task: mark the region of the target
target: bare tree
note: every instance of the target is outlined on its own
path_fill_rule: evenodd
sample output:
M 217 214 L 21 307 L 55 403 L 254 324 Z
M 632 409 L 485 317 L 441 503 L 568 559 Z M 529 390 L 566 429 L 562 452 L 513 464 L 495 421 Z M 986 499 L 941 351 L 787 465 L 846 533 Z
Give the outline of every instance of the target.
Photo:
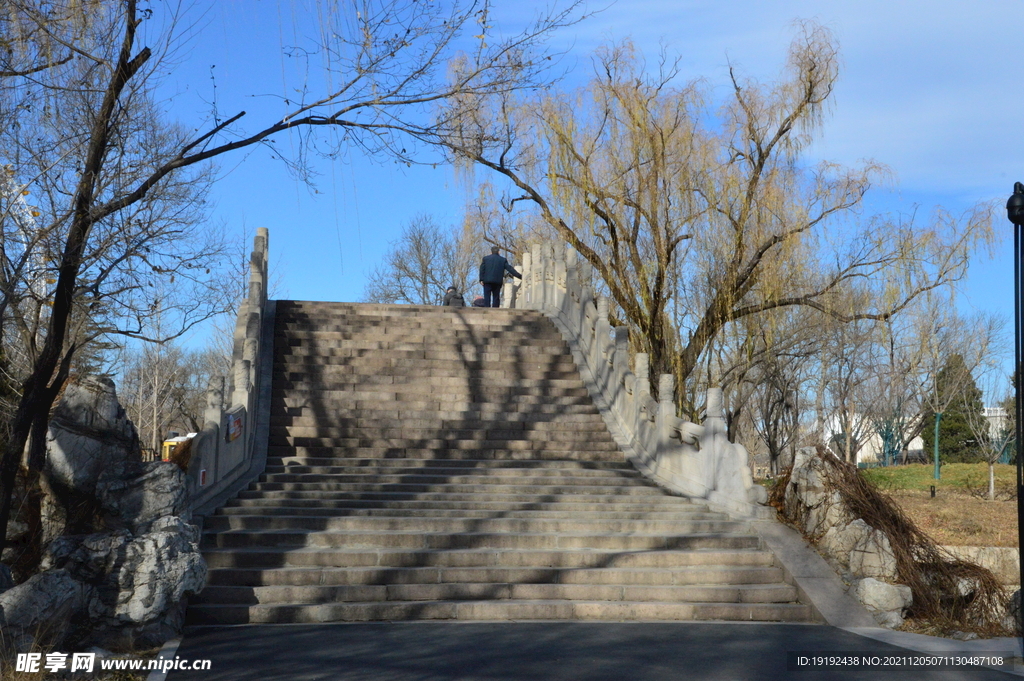
M 844 461 L 857 464 L 859 451 L 874 432 L 873 425 L 868 413 L 870 389 L 878 365 L 877 354 L 878 326 L 871 320 L 858 320 L 844 324 L 830 324 L 823 327 L 825 338 L 820 367 L 826 418 L 832 430 L 832 442 L 826 443 L 837 448 Z
M 120 358 L 119 397 L 133 423 L 137 426 L 143 449 L 148 450 L 153 457 L 159 457 L 160 446 L 170 427 L 177 426 L 197 433 L 203 427 L 203 412 L 206 405 L 206 393 L 212 377 L 224 375 L 229 369 L 230 359 L 212 348 L 200 351 L 189 351 L 171 343 L 164 344 L 142 343 L 123 351 Z
M 435 305 L 440 303 L 448 286 L 454 285 L 462 293 L 466 292 L 474 278 L 474 268 L 476 259 L 473 234 L 467 229 L 453 227 L 443 228 L 429 215 L 418 215 L 410 221 L 397 241 L 392 242 L 383 262 L 369 276 L 364 295 L 366 302 Z
M 53 255 L 53 284 L 41 344 L 21 385 L 21 394 L 0 468 L 0 527 L 7 527 L 17 467 L 28 444 L 27 469 L 42 470 L 43 443 L 50 410 L 70 372 L 79 346 L 74 327 L 90 304 L 87 294 L 98 280 L 112 281 L 125 274 L 124 261 L 116 258 L 89 272 L 89 250 L 109 226 L 110 237 L 133 250 L 133 214 L 164 209 L 153 197 L 191 191 L 195 176 L 188 171 L 225 153 L 263 143 L 291 130 L 305 139 L 320 127 L 337 130 L 327 154 L 352 146 L 408 162 L 415 159 L 414 139 L 428 139 L 437 128 L 432 107 L 453 97 L 505 93 L 537 85 L 550 62 L 536 47 L 549 31 L 579 18 L 574 6 L 544 14 L 517 35 L 500 36 L 490 27 L 488 2 L 435 3 L 412 0 L 365 1 L 353 6 L 325 3 L 318 45 L 326 61 L 327 77 L 308 80 L 298 91 L 281 97 L 281 115 L 248 131 L 241 126 L 245 111 L 212 123 L 202 134 L 162 122 L 150 94 L 161 51 L 174 44 L 172 36 L 155 36 L 151 46 L 140 45 L 140 27 L 156 10 L 138 7 L 137 0 L 56 1 L 8 0 L 0 14 L 0 31 L 7 49 L 0 51 L 0 87 L 8 101 L 38 97 L 42 101 L 73 94 L 66 108 L 36 108 L 32 116 L 63 118 L 76 113 L 78 125 L 66 126 L 68 147 L 58 158 L 66 162 L 68 183 L 53 199 L 60 222 L 45 237 Z M 458 40 L 471 30 L 478 36 L 471 49 L 457 52 Z M 36 176 L 26 171 L 20 182 L 31 184 Z M 32 164 L 17 159 L 16 172 Z M 28 146 L 29 137 L 15 135 L 16 141 Z M 313 83 L 326 83 L 323 90 L 314 90 Z
M 791 463 L 800 434 L 801 417 L 803 412 L 802 396 L 807 366 L 813 355 L 813 344 L 804 343 L 787 349 L 776 348 L 766 353 L 751 377 L 753 386 L 752 403 L 752 422 L 757 433 L 768 452 L 770 473 L 778 474 L 787 460 Z M 763 347 L 770 348 L 775 344 L 762 336 Z
M 972 409 L 970 403 L 964 400 L 961 406 L 971 433 L 984 460 L 988 465 L 988 476 L 987 495 L 989 500 L 995 500 L 995 464 L 999 462 L 1015 441 L 1014 415 L 1007 412 L 1005 405 L 1012 404 L 1012 385 L 995 365 L 990 365 L 980 380 L 982 391 L 994 399 L 997 406 L 980 410 Z
M 899 339 L 902 355 L 897 364 L 897 370 L 902 372 L 906 380 L 892 383 L 893 392 L 886 400 L 878 400 L 878 404 L 912 404 L 917 407 L 909 421 L 903 438 L 906 442 L 934 427 L 936 414 L 941 414 L 963 401 L 965 392 L 974 387 L 974 375 L 986 372 L 994 360 L 1006 352 L 1005 319 L 998 315 L 989 313 L 959 314 L 946 298 L 933 296 L 925 300 L 908 315 L 907 324 L 896 332 L 909 333 L 909 338 Z M 957 371 L 951 373 L 948 363 L 951 357 L 960 357 Z

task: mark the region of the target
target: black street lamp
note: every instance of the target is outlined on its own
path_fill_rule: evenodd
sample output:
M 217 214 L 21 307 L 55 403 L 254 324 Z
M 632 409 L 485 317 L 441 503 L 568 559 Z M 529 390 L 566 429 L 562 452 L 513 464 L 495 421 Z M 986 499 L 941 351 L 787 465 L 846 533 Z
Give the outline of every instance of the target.
M 1024 404 L 1021 394 L 1021 368 L 1023 331 L 1021 310 L 1022 292 L 1021 267 L 1021 253 L 1020 249 L 1022 245 L 1021 230 L 1024 223 L 1024 184 L 1016 181 L 1013 192 L 1006 205 L 1008 218 L 1014 225 L 1014 335 L 1015 361 L 1013 375 L 1015 394 L 1015 427 L 1017 495 L 1018 543 L 1019 558 L 1024 547 L 1024 464 L 1022 434 Z M 1024 560 L 1020 560 L 1021 591 L 1018 596 L 1018 614 L 1022 640 L 1022 655 L 1024 655 Z

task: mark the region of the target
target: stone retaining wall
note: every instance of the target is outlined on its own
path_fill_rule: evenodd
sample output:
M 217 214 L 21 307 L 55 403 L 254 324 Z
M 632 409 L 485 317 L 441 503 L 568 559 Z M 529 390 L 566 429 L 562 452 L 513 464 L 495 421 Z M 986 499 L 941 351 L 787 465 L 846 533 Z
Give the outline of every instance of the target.
M 970 561 L 988 569 L 1005 585 L 1017 587 L 1020 581 L 1019 549 L 1012 547 L 945 546 L 943 546 L 942 548 L 958 558 Z

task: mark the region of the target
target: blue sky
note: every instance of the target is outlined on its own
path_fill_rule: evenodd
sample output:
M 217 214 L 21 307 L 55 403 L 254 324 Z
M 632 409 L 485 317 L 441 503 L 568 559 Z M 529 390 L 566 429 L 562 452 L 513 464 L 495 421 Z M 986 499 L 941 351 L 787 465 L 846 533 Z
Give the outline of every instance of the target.
M 868 158 L 887 164 L 896 175 L 896 190 L 881 190 L 869 199 L 869 209 L 927 212 L 938 204 L 956 213 L 981 200 L 1005 201 L 1015 180 L 1024 181 L 1024 103 L 1016 87 L 1024 55 L 1018 27 L 1024 26 L 1024 0 L 841 1 L 775 0 L 623 0 L 590 5 L 605 10 L 556 36 L 554 46 L 567 52 L 563 64 L 574 68 L 572 77 L 586 77 L 591 51 L 603 41 L 629 38 L 651 57 L 663 46 L 681 57 L 684 79 L 703 77 L 715 87 L 724 87 L 729 62 L 748 76 L 768 81 L 780 74 L 797 19 L 815 19 L 832 29 L 840 43 L 842 70 L 831 113 L 807 160 L 828 159 L 852 166 Z M 220 158 L 221 177 L 213 189 L 213 217 L 234 233 L 268 226 L 278 298 L 356 301 L 361 297 L 366 276 L 413 216 L 428 212 L 443 222 L 460 222 L 467 191 L 448 167 L 406 168 L 367 159 L 354 150 L 340 161 L 319 163 L 316 194 L 262 150 Z M 295 62 L 281 47 L 297 43 L 303 26 L 315 20 L 304 0 L 198 0 L 186 16 L 188 38 L 161 87 L 171 116 L 199 128 L 214 102 L 222 118 L 245 109 L 253 126 L 269 118 L 265 106 L 294 82 Z M 960 307 L 1012 314 L 1010 227 L 1000 210 L 996 225 L 1007 237 L 992 260 L 980 256 L 960 290 Z M 535 6 L 498 0 L 496 23 L 509 26 Z M 294 144 L 284 137 L 276 144 L 286 154 Z

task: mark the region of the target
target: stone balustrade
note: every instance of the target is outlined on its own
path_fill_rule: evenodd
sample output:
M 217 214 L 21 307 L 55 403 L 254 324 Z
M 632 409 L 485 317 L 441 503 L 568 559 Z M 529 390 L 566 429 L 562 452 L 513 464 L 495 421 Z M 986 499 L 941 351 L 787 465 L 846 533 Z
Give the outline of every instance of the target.
M 247 297 L 240 307 L 235 327 L 231 370 L 227 376 L 213 377 L 208 390 L 203 429 L 194 439 L 188 473 L 194 487 L 193 508 L 202 507 L 228 489 L 250 470 L 256 450 L 257 402 L 261 383 L 261 355 L 267 310 L 268 241 L 269 236 L 267 228 L 258 228 L 251 255 Z
M 659 376 L 656 399 L 651 392 L 648 355 L 637 352 L 633 371 L 629 369 L 628 329 L 609 325 L 608 300 L 595 294 L 591 284 L 591 266 L 568 245 L 557 257 L 552 248 L 536 245 L 521 257 L 522 281 L 505 285 L 502 306 L 538 310 L 552 319 L 569 345 L 585 383 L 614 437 L 639 470 L 663 487 L 694 497 L 734 514 L 747 517 L 768 518 L 774 514 L 764 505 L 766 490 L 753 482 L 745 447 L 728 441 L 721 388 L 708 389 L 704 424 L 695 424 L 678 417 L 674 401 L 674 376 L 666 374 Z

